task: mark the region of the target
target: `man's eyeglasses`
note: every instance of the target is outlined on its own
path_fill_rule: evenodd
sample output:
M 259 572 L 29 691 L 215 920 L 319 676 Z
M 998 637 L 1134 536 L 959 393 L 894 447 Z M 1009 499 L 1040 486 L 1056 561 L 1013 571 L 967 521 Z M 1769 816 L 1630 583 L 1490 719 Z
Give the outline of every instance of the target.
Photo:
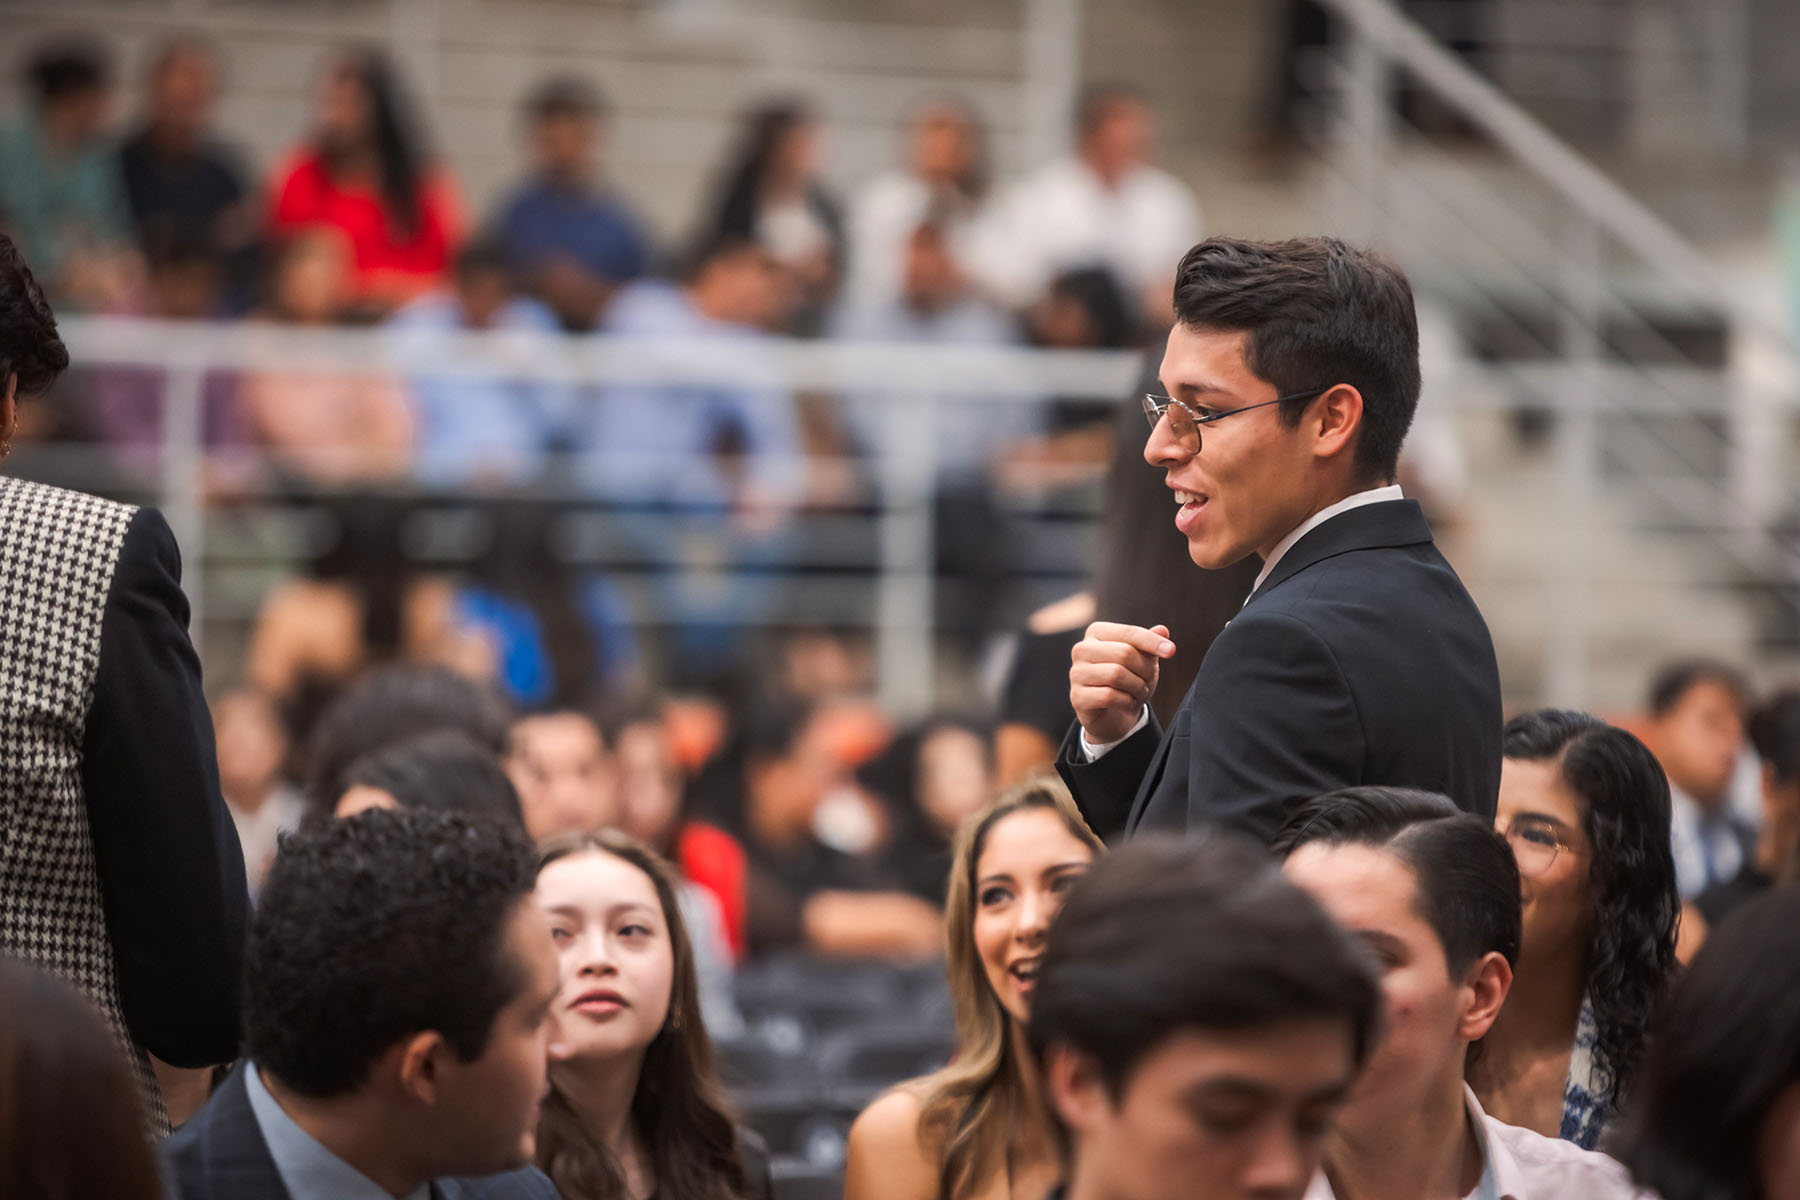
M 1165 415 L 1178 443 L 1188 455 L 1198 455 L 1201 445 L 1201 426 L 1243 412 L 1280 403 L 1316 397 L 1329 389 L 1331 385 L 1279 396 L 1275 399 L 1221 412 L 1211 412 L 1203 416 L 1183 402 L 1168 396 L 1151 393 L 1143 394 L 1142 401 L 1144 413 L 1153 432 Z
M 1561 852 L 1573 852 L 1573 848 L 1563 838 L 1557 825 L 1545 818 L 1533 815 L 1521 815 L 1513 818 L 1499 829 L 1513 850 L 1520 873 L 1527 876 L 1537 876 L 1549 870 Z

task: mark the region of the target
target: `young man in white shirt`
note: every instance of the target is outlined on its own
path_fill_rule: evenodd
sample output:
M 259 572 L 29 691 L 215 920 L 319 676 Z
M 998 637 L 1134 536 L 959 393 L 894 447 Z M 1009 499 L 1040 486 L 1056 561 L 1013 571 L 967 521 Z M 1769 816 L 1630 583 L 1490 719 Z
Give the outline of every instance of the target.
M 1461 812 L 1446 797 L 1407 789 L 1367 787 L 1322 796 L 1298 809 L 1272 842 L 1287 878 L 1314 896 L 1345 930 L 1363 941 L 1380 970 L 1386 1026 L 1337 1122 L 1306 1200 L 1544 1200 L 1551 1197 L 1622 1200 L 1639 1195 L 1618 1163 L 1600 1154 L 1488 1117 L 1464 1079 L 1470 1046 L 1484 1037 L 1505 1004 L 1521 939 L 1520 881 L 1511 850 L 1488 822 Z

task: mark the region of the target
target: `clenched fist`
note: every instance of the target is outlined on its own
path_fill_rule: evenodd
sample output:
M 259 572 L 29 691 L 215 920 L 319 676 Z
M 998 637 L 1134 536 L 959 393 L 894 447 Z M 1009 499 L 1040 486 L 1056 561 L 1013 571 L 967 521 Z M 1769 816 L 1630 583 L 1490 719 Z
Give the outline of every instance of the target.
M 1164 624 L 1149 628 L 1098 621 L 1088 626 L 1083 638 L 1071 651 L 1070 702 L 1090 744 L 1117 742 L 1130 732 L 1156 688 L 1160 661 L 1171 656 L 1176 649 Z

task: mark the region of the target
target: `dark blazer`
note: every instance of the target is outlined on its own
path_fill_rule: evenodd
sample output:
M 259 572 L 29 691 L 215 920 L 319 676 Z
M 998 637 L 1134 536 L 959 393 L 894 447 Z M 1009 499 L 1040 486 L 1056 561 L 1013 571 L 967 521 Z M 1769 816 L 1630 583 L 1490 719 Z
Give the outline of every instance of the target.
M 1096 833 L 1109 840 L 1141 830 L 1182 830 L 1210 823 L 1267 840 L 1296 805 L 1323 792 L 1354 785 L 1397 785 L 1444 792 L 1465 810 L 1492 819 L 1497 804 L 1502 716 L 1497 666 L 1489 630 L 1471 597 L 1435 545 L 1417 502 L 1404 500 L 1369 504 L 1331 518 L 1296 541 L 1213 644 L 1166 734 L 1153 723 L 1093 763 L 1087 763 L 1072 727 L 1058 756 L 1058 769 Z
M 123 1013 L 130 1031 L 151 1053 L 176 1066 L 197 1067 L 232 1061 L 238 1054 L 239 985 L 249 914 L 244 864 L 235 825 L 221 795 L 211 717 L 202 688 L 201 668 L 188 632 L 189 603 L 180 586 L 180 554 L 166 520 L 153 508 L 139 508 L 132 517 L 118 554 L 102 620 L 100 650 L 83 746 L 82 780 L 108 928 L 115 952 Z
M 198 1113 L 164 1142 L 163 1153 L 176 1200 L 290 1200 L 254 1115 L 244 1081 L 245 1064 L 239 1065 Z M 558 1194 L 546 1176 L 532 1166 L 520 1170 L 474 1179 L 445 1179 L 431 1182 L 432 1200 L 557 1200 Z

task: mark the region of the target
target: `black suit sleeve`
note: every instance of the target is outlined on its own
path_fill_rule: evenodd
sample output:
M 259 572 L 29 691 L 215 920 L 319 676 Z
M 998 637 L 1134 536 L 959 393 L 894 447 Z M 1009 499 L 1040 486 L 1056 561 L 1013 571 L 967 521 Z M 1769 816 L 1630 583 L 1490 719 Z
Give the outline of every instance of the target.
M 173 535 L 160 513 L 146 507 L 135 515 L 125 537 L 103 616 L 100 656 L 85 736 L 83 778 L 108 926 L 116 956 L 124 1017 L 134 1036 L 155 1056 L 177 1067 L 198 1067 L 235 1058 L 239 1039 L 239 982 L 249 911 L 244 864 L 235 828 L 220 791 L 212 726 L 201 684 L 200 665 L 187 631 L 189 606 L 179 586 L 180 556 Z
M 1079 721 L 1071 725 L 1058 752 L 1057 769 L 1093 832 L 1110 845 L 1122 840 L 1138 789 L 1154 758 L 1163 733 L 1153 713 L 1145 727 L 1090 764 L 1080 743 L 1081 729 Z
M 1324 792 L 1362 782 L 1366 743 L 1352 692 L 1329 645 L 1305 623 L 1282 613 L 1248 613 L 1234 620 L 1208 653 L 1193 698 L 1197 703 L 1188 750 L 1186 827 L 1223 826 L 1267 842 L 1296 805 Z

